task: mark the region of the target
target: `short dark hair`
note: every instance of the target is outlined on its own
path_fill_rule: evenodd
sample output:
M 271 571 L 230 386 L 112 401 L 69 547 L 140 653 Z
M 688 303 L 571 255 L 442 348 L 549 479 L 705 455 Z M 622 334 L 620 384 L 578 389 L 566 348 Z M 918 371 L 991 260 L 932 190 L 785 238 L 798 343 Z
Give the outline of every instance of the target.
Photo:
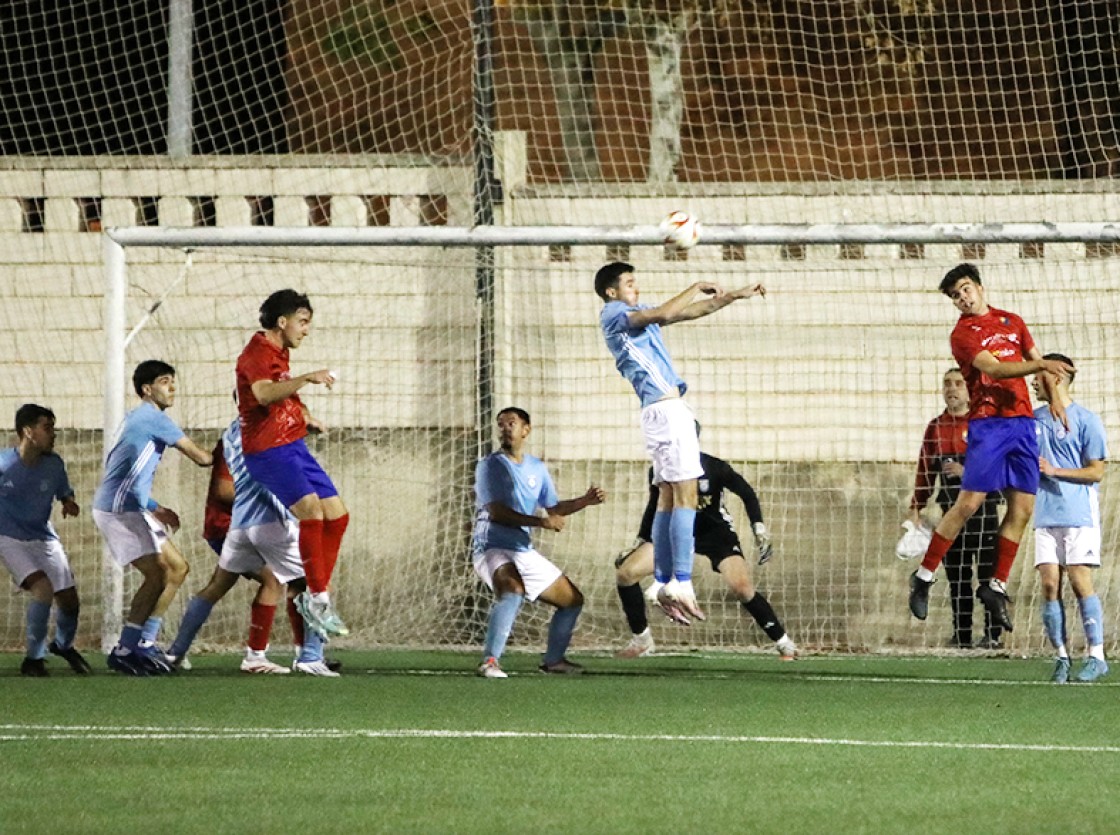
M 1074 367 L 1073 361 L 1067 356 L 1063 354 L 1054 352 L 1055 353 L 1048 353 L 1043 356 L 1043 359 L 1048 360 L 1057 360 L 1066 363 L 1072 368 Z M 1075 370 L 1068 373 L 1068 384 L 1072 384 L 1076 374 L 1076 370 Z
M 970 279 L 975 283 L 982 286 L 982 282 L 980 276 L 978 268 L 974 265 L 970 263 L 961 263 L 956 266 L 947 272 L 939 284 L 939 288 L 942 293 L 947 295 L 958 282 L 963 279 Z
M 504 414 L 511 413 L 515 415 L 526 424 L 531 426 L 531 419 L 528 412 L 521 408 L 512 406 L 503 408 L 496 417 L 499 418 Z
M 597 295 L 607 302 L 606 290 L 613 288 L 617 288 L 619 281 L 624 274 L 635 272 L 635 268 L 628 263 L 617 261 L 603 266 L 597 271 L 594 284 Z
M 43 418 L 55 419 L 55 415 L 51 409 L 37 404 L 27 403 L 18 408 L 15 414 L 15 428 L 17 435 L 22 433 L 23 428 L 34 426 Z
M 144 397 L 143 386 L 152 384 L 160 377 L 168 375 L 175 376 L 176 372 L 173 366 L 160 360 L 147 360 L 140 363 L 133 372 L 132 381 L 137 396 Z
M 264 329 L 268 330 L 277 326 L 279 318 L 290 316 L 301 309 L 307 309 L 310 314 L 314 312 L 307 295 L 289 288 L 272 293 L 262 304 L 259 309 L 259 322 Z

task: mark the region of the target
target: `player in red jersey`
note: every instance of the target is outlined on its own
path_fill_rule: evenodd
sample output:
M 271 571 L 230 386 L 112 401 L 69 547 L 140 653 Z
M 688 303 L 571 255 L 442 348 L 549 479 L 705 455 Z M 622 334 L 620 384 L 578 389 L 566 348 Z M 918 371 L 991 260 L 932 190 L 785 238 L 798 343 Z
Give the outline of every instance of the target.
M 952 506 L 959 491 L 967 449 L 969 398 L 964 377 L 958 368 L 952 367 L 943 374 L 942 393 L 946 409 L 928 424 L 924 433 L 916 470 L 915 485 L 910 506 L 909 520 L 915 525 L 924 524 L 922 512 L 932 498 L 943 514 Z M 957 648 L 973 647 L 973 564 L 978 566 L 978 581 L 982 585 L 989 581 L 993 573 L 994 543 L 999 521 L 1000 493 L 989 493 L 978 511 L 967 520 L 956 540 L 946 554 L 943 563 L 950 587 L 953 633 L 949 646 Z M 991 622 L 991 612 L 985 612 L 985 631 L 975 646 L 994 650 L 999 647 L 1001 628 Z
M 307 384 L 332 387 L 336 376 L 326 368 L 292 378 L 289 366 L 289 349 L 297 348 L 309 333 L 313 311 L 307 296 L 289 288 L 271 294 L 260 307 L 260 323 L 263 329 L 254 335 L 238 359 L 236 371 L 239 415 L 246 468 L 255 480 L 273 493 L 299 521 L 299 548 L 308 588 L 297 600 L 297 607 L 314 630 L 325 637 L 349 633 L 332 605 L 328 588 L 349 518 L 348 511 L 332 481 L 306 447 L 304 439 L 308 431 L 321 432 L 326 428 L 310 415 L 297 393 Z
M 957 498 L 938 524 L 921 565 L 910 577 L 909 607 L 914 616 L 923 621 L 927 616 L 929 591 L 935 572 L 968 519 L 982 506 L 989 492 L 1003 490 L 1008 509 L 997 531 L 993 578 L 976 592 L 996 623 L 1011 632 L 1006 585 L 1021 539 L 1032 512 L 1039 482 L 1038 449 L 1033 413 L 1025 377 L 1047 370 L 1063 380 L 1073 369 L 1063 361 L 1043 359 L 1023 320 L 1016 314 L 988 306 L 977 267 L 967 263 L 956 266 L 945 275 L 938 288 L 953 301 L 961 316 L 951 335 L 951 349 L 968 386 L 970 398 L 968 436 L 969 451 Z M 1064 408 L 1051 402 L 1051 410 L 1057 420 L 1065 421 Z

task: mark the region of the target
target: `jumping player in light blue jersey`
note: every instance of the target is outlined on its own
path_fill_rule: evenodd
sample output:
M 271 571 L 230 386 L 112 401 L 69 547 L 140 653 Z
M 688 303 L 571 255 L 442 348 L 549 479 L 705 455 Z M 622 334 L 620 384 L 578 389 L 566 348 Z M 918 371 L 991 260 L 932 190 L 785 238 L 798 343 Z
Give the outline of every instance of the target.
M 549 627 L 546 651 L 539 669 L 544 673 L 567 674 L 582 673 L 582 667 L 564 658 L 583 604 L 583 594 L 559 568 L 533 548 L 530 527 L 539 527 L 558 532 L 563 530 L 567 516 L 605 500 L 605 492 L 594 485 L 578 498 L 559 501 L 546 465 L 539 459 L 522 451 L 531 430 L 531 416 L 521 408 L 509 407 L 498 413 L 497 422 L 501 449 L 481 460 L 477 466 L 475 485 L 477 511 L 473 547 L 473 562 L 476 573 L 497 596 L 490 612 L 482 663 L 477 672 L 485 678 L 507 678 L 499 663 L 522 601 L 539 599 L 557 608 Z
M 288 585 L 290 598 L 304 589 L 304 574 L 298 546 L 298 523 L 285 506 L 268 490 L 253 480 L 245 464 L 239 420 L 235 419 L 225 431 L 216 451 L 232 483 L 233 497 L 229 528 L 221 544 L 219 561 L 207 585 L 190 600 L 167 656 L 175 664 L 180 664 L 215 606 L 236 584 L 240 577 L 247 577 L 261 584 L 252 606 L 252 625 L 241 672 L 257 674 L 288 674 L 288 668 L 272 662 L 266 657 L 276 606 L 284 597 L 284 584 Z M 300 620 L 296 643 L 300 648 L 292 669 L 308 674 L 331 677 L 338 676 L 323 660 L 321 637 L 304 624 L 297 612 L 295 617 Z M 289 600 L 289 611 L 295 607 Z
M 697 603 L 691 580 L 697 500 L 697 479 L 703 475 L 695 419 L 683 396 L 688 387 L 675 371 L 661 332 L 662 326 L 698 319 L 713 313 L 737 300 L 766 295 L 762 283 L 728 291 L 711 282 L 698 282 L 659 306 L 639 305 L 639 291 L 633 265 L 615 261 L 602 267 L 595 276 L 595 291 L 604 303 L 600 317 L 601 330 L 619 372 L 633 387 L 641 403 L 641 426 L 660 495 L 653 525 L 654 579 L 663 584 L 658 593 L 659 606 L 676 622 L 689 625 L 689 618 L 705 619 Z
M 126 415 L 106 460 L 105 473 L 95 495 L 93 517 L 115 560 L 122 566 L 131 565 L 144 577 L 133 597 L 119 643 L 107 657 L 109 668 L 135 677 L 170 672 L 171 667 L 156 644 L 163 616 L 190 568 L 167 534 L 179 529 L 179 516 L 171 509 L 162 506 L 150 496 L 154 476 L 164 450 L 171 445 L 201 467 L 212 466 L 212 456 L 186 436 L 164 412 L 175 403 L 175 368 L 157 359 L 140 362 L 133 374 L 133 386 L 142 403 Z
M 1051 681 L 1065 684 L 1070 678 L 1071 664 L 1068 652 L 1064 610 L 1061 601 L 1063 574 L 1068 577 L 1079 607 L 1086 638 L 1087 656 L 1076 677 L 1077 681 L 1094 682 L 1109 672 L 1103 649 L 1103 608 L 1093 586 L 1092 570 L 1101 565 L 1101 532 L 1098 486 L 1104 475 L 1107 456 L 1107 440 L 1102 421 L 1096 414 L 1074 402 L 1069 391 L 1076 372 L 1063 379 L 1049 372 L 1041 372 L 1031 382 L 1037 398 L 1047 403 L 1056 397 L 1064 408 L 1066 424 L 1054 418 L 1048 405 L 1037 408 L 1034 413 L 1038 429 L 1041 479 L 1035 506 L 1035 565 L 1041 581 L 1043 594 L 1042 618 L 1046 634 L 1058 653 Z M 1044 359 L 1061 361 L 1073 368 L 1073 361 L 1061 354 L 1047 354 Z M 1040 376 L 1049 374 L 1049 390 Z
M 48 675 L 45 658 L 48 651 L 65 659 L 73 671 L 82 675 L 92 672 L 89 665 L 73 645 L 77 629 L 80 604 L 69 562 L 50 519 L 55 500 L 61 503 L 63 517 L 76 517 L 80 511 L 62 458 L 53 452 L 56 437 L 54 412 L 36 404 L 25 404 L 16 411 L 15 426 L 18 441 L 16 446 L 0 452 L 0 557 L 18 587 L 31 596 L 26 611 L 26 653 L 21 665 L 21 676 L 44 677 Z M 47 645 L 52 601 L 56 609 L 55 639 Z

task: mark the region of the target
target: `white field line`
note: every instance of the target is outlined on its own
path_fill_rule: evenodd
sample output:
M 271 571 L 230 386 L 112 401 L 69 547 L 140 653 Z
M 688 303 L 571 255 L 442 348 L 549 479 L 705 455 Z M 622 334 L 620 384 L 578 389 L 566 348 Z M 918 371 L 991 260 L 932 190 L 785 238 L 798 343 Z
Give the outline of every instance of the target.
M 867 740 L 840 738 L 734 735 L 641 734 L 423 729 L 348 729 L 160 727 L 138 726 L 0 724 L 0 742 L 39 741 L 147 741 L 185 740 L 219 741 L 223 740 L 340 739 L 482 739 L 608 741 L 635 742 L 679 742 L 728 744 L 807 745 L 826 747 L 854 747 L 985 751 L 1099 753 L 1120 754 L 1120 746 L 1007 743 L 978 743 L 919 740 Z
M 895 676 L 869 676 L 806 672 L 800 673 L 791 671 L 786 663 L 778 670 L 745 669 L 734 672 L 726 672 L 692 669 L 680 672 L 689 679 L 708 680 L 728 680 L 753 676 L 775 674 L 779 679 L 810 683 L 815 681 L 824 682 L 943 685 L 967 685 L 1005 687 L 1039 687 L 1052 688 L 1056 686 L 1046 678 L 1028 680 L 976 678 L 915 678 Z M 476 677 L 475 670 L 387 669 L 383 670 L 371 669 L 363 672 L 370 675 L 403 675 L 445 677 Z M 617 675 L 621 677 L 640 676 L 652 677 L 657 674 L 648 669 L 643 669 L 639 660 L 630 672 L 617 670 L 603 671 L 589 671 L 588 675 L 603 676 Z M 1088 685 L 1078 685 L 1071 682 L 1070 687 L 1090 686 L 1094 689 L 1109 687 L 1120 687 L 1120 680 L 1098 681 Z M 512 672 L 511 679 L 542 679 L 540 674 Z

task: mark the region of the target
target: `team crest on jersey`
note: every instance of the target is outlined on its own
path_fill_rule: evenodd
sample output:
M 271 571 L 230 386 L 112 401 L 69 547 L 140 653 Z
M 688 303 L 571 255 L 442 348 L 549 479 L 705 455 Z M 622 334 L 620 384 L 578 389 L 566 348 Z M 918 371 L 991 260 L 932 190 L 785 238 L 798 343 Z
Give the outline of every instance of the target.
M 701 493 L 706 493 L 710 491 L 710 483 L 708 479 L 703 478 L 698 480 L 698 488 Z
M 45 480 L 40 482 L 40 492 L 48 492 L 51 488 L 50 482 Z
M 529 487 L 535 489 L 538 485 L 538 480 L 536 476 L 530 475 L 527 480 Z

